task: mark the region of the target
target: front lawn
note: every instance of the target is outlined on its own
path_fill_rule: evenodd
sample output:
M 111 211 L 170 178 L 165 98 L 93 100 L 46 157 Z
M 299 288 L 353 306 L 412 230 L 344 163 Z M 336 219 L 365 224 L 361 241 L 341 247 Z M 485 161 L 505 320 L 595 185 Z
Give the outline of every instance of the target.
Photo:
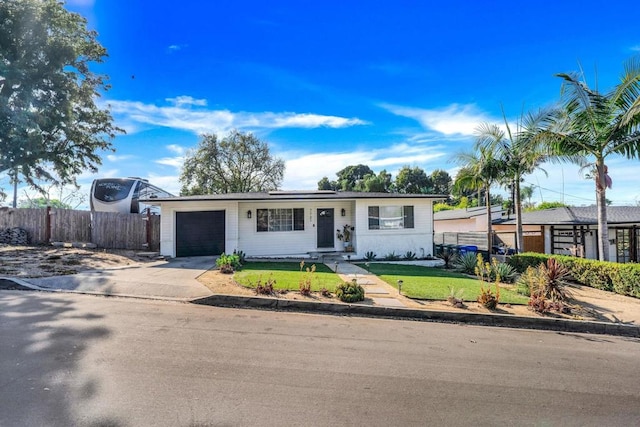
M 472 278 L 456 272 L 438 268 L 384 263 L 370 263 L 369 270 L 397 289 L 397 280 L 403 280 L 402 292 L 405 296 L 417 299 L 440 300 L 446 300 L 450 293 L 451 286 L 457 294 L 460 289 L 464 289 L 462 297 L 465 301 L 476 301 L 480 292 L 481 282 L 477 279 Z M 501 286 L 500 297 L 500 303 L 521 304 L 528 304 L 528 298 L 518 294 L 514 291 Z M 495 285 L 491 284 L 492 289 L 495 289 Z M 359 264 L 363 269 L 365 264 Z
M 242 269 L 234 274 L 234 278 L 236 282 L 246 287 L 255 288 L 260 280 L 264 285 L 270 278 L 275 280 L 274 289 L 281 290 L 299 290 L 300 281 L 305 279 L 307 267 L 311 268 L 314 263 L 306 263 L 302 272 L 300 270 L 300 263 L 296 262 L 249 262 L 242 266 Z M 312 278 L 311 291 L 319 291 L 324 288 L 331 292 L 335 292 L 335 287 L 342 282 L 340 278 L 325 265 L 321 263 L 315 263 L 316 267 L 315 273 L 310 274 Z

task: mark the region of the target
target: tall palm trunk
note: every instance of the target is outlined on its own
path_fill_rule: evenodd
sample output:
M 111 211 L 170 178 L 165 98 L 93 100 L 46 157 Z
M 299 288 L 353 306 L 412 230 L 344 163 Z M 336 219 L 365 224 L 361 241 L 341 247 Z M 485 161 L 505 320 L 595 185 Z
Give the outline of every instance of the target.
M 521 195 L 520 180 L 516 178 L 514 185 L 514 198 L 516 221 L 516 252 L 519 253 L 524 250 L 523 245 L 523 236 L 522 213 L 522 206 Z
M 485 192 L 485 199 L 487 215 L 487 243 L 489 258 L 490 258 L 492 251 L 493 242 L 492 241 L 492 227 L 491 208 L 491 204 L 490 191 L 488 186 Z
M 601 261 L 609 261 L 609 237 L 607 220 L 606 199 L 606 178 L 604 160 L 603 158 L 596 158 L 596 194 L 597 216 L 599 235 L 598 245 L 599 259 Z

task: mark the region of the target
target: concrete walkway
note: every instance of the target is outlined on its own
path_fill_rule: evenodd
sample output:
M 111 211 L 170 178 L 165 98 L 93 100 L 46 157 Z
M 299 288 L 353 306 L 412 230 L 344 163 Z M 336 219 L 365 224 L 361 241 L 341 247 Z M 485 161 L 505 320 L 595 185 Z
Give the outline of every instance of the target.
M 363 287 L 365 291 L 365 297 L 370 298 L 377 305 L 385 307 L 409 307 L 408 300 L 403 296 L 399 294 L 398 290 L 381 279 L 377 276 L 358 266 L 348 262 L 331 260 L 324 264 L 333 271 L 336 272 L 343 281 L 350 282 L 355 279 L 357 283 Z
M 183 300 L 190 300 L 211 295 L 211 291 L 195 279 L 214 266 L 215 262 L 213 257 L 187 257 L 160 261 L 149 264 L 118 268 L 97 270 L 66 276 L 22 279 L 22 281 L 42 289 L 67 291 L 118 296 L 127 296 Z

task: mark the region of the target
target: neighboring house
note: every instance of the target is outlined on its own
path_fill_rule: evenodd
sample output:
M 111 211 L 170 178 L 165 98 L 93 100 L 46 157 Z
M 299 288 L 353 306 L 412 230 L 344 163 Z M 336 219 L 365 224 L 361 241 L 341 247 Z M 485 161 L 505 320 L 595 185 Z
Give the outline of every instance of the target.
M 463 209 L 445 210 L 439 211 L 434 213 L 434 231 L 437 233 L 452 232 L 478 232 L 482 231 L 486 232 L 487 226 L 487 210 L 485 205 L 481 207 L 474 207 Z M 491 209 L 492 222 L 499 221 L 502 217 L 502 207 L 499 205 L 493 205 Z
M 562 254 L 579 256 L 591 259 L 598 259 L 598 249 L 597 210 L 595 206 L 587 207 L 564 207 L 523 213 L 522 220 L 525 230 L 525 238 L 537 234 L 541 244 L 537 252 L 552 254 Z M 610 261 L 625 263 L 640 261 L 640 207 L 610 206 L 607 209 L 607 219 L 609 227 Z M 498 231 L 515 231 L 515 219 L 510 219 L 502 222 L 494 227 Z M 525 250 L 535 250 L 527 247 L 525 239 Z
M 244 193 L 150 199 L 145 202 L 161 207 L 160 251 L 162 255 L 173 257 L 204 255 L 216 255 L 241 250 L 248 256 L 303 256 L 320 252 L 338 252 L 353 251 L 353 257 L 362 257 L 369 251 L 381 257 L 392 252 L 403 254 L 410 250 L 420 256 L 431 255 L 433 245 L 433 202 L 445 197 L 432 195 L 321 191 L 275 191 L 267 193 Z M 337 230 L 342 231 L 345 225 L 353 227 L 348 245 L 339 240 Z

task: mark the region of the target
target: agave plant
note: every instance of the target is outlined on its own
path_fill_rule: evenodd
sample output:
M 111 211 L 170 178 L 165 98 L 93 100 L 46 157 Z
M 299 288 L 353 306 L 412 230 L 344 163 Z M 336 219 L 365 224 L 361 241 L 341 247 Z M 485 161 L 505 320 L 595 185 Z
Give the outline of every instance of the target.
M 451 268 L 451 265 L 456 263 L 456 262 L 458 258 L 458 254 L 452 249 L 448 248 L 444 248 L 438 253 L 438 257 L 442 259 L 445 262 L 444 267 L 447 269 Z
M 477 264 L 476 254 L 472 252 L 467 252 L 457 258 L 455 265 L 456 269 L 457 269 L 464 273 L 473 275 L 475 274 L 476 262 Z

